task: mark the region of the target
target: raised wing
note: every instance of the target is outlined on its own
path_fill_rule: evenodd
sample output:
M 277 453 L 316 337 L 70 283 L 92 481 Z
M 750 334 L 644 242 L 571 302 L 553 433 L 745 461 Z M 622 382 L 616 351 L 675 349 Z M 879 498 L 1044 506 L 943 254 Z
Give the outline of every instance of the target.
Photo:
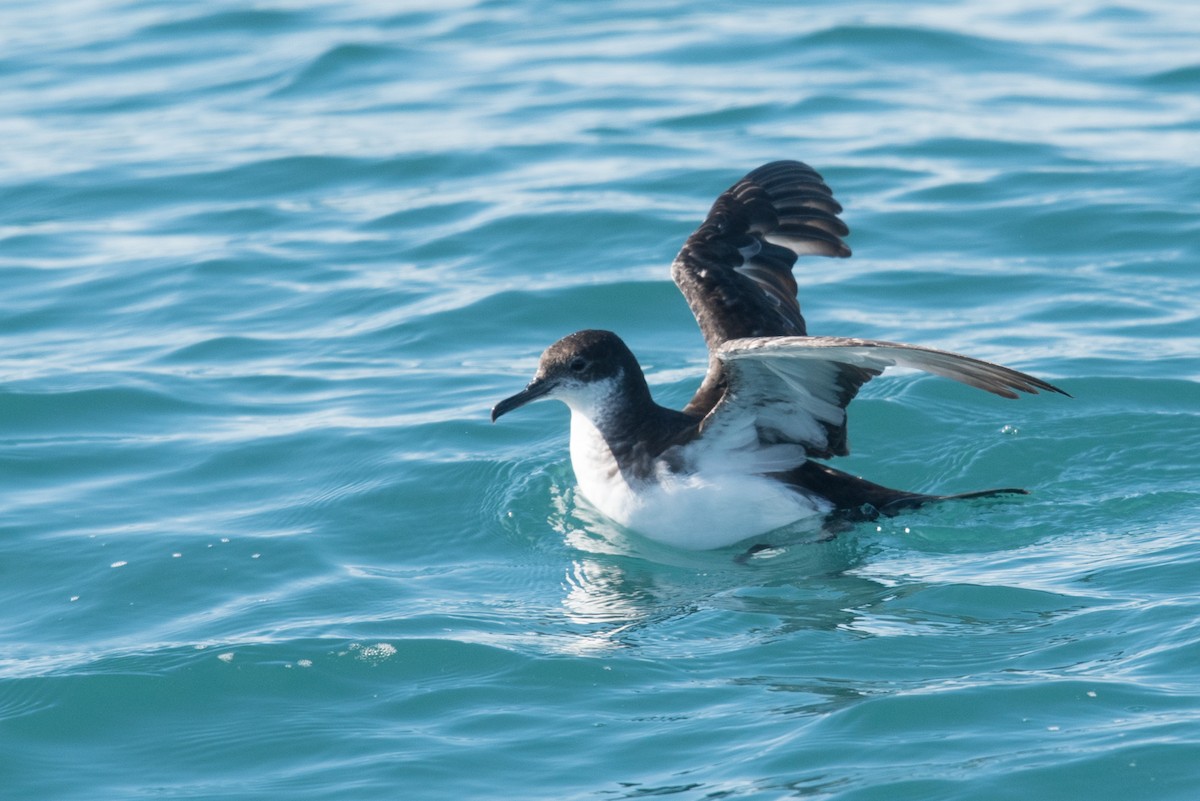
M 746 426 L 753 425 L 760 443 L 788 443 L 802 445 L 809 456 L 821 458 L 847 454 L 846 407 L 864 384 L 890 366 L 915 368 L 947 377 L 1006 398 L 1018 398 L 1018 392 L 1037 394 L 1040 390 L 1068 394 L 1045 381 L 1009 368 L 954 353 L 912 345 L 869 340 L 834 337 L 769 337 L 732 340 L 720 345 L 714 356 L 725 368 L 728 386 L 724 396 L 700 424 L 700 436 L 718 446 L 722 438 L 735 435 L 744 440 Z
M 711 354 L 728 340 L 748 337 L 803 336 L 807 331 L 797 298 L 797 285 L 791 270 L 799 254 L 848 257 L 851 251 L 841 240 L 849 230 L 837 216 L 842 209 L 816 170 L 797 161 L 780 161 L 764 165 L 746 175 L 716 200 L 703 224 L 689 237 L 672 265 L 672 277 L 684 295 L 698 323 Z M 712 358 L 705 381 L 685 411 L 698 416 L 707 415 L 725 388 L 722 365 Z

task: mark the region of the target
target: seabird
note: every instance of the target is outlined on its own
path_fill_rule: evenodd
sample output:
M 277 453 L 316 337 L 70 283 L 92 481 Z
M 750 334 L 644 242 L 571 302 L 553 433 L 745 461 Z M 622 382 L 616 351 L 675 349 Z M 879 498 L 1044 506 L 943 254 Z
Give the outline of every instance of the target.
M 718 197 L 701 226 L 688 238 L 672 265 L 672 276 L 696 318 L 710 353 L 707 372 L 695 396 L 680 412 L 655 403 L 637 359 L 617 334 L 599 330 L 580 330 L 556 342 L 542 354 L 534 379 L 520 392 L 499 402 L 491 411 L 491 421 L 534 400 L 553 398 L 570 407 L 570 455 L 582 496 L 607 517 L 654 540 L 689 549 L 721 548 L 801 520 L 869 520 L 934 501 L 1026 492 L 1012 487 L 953 495 L 930 495 L 887 488 L 815 461 L 848 454 L 846 407 L 865 383 L 891 366 L 913 368 L 944 376 L 1007 398 L 1042 391 L 1068 394 L 1045 381 L 999 365 L 932 348 L 856 338 L 808 336 L 791 268 L 800 254 L 845 258 L 852 253 L 841 239 L 850 231 L 837 215 L 843 210 L 819 174 L 801 161 L 777 161 L 755 169 Z

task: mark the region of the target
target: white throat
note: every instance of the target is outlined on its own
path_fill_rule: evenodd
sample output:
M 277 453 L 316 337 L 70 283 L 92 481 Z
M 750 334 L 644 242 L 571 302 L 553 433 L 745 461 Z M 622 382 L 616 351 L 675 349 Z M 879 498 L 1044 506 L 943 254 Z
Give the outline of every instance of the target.
M 613 453 L 600 431 L 619 390 L 619 377 L 589 384 L 578 389 L 569 388 L 556 394 L 571 409 L 570 448 L 572 466 L 581 491 L 587 500 L 607 515 L 621 522 L 619 512 L 627 503 L 633 491 L 623 476 Z

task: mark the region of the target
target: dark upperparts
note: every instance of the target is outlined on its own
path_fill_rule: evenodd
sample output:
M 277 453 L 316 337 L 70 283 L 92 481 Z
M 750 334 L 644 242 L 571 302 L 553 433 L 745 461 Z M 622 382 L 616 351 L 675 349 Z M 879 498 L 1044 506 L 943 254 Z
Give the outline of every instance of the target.
M 800 254 L 845 258 L 852 254 L 841 238 L 850 230 L 836 215 L 843 210 L 818 172 L 798 161 L 776 161 L 755 169 L 719 196 L 701 226 L 688 238 L 672 265 L 672 277 L 686 299 L 698 323 L 710 353 L 727 340 L 751 337 L 806 335 L 806 327 L 797 296 L 797 284 L 791 269 Z M 706 415 L 723 395 L 726 383 L 721 364 L 712 358 L 704 381 L 684 411 L 700 416 Z

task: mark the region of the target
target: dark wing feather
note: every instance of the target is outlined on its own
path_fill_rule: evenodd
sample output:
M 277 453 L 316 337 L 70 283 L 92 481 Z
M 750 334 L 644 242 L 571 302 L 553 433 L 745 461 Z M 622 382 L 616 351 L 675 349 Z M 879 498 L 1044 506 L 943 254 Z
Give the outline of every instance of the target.
M 847 454 L 846 407 L 864 384 L 890 366 L 910 367 L 941 375 L 1006 398 L 1017 398 L 1018 392 L 1031 393 L 1046 391 L 1067 395 L 1062 390 L 1038 378 L 999 365 L 945 351 L 897 343 L 835 337 L 770 337 L 729 341 L 720 346 L 715 356 L 727 369 L 728 390 L 700 425 L 700 436 L 717 444 L 725 432 L 744 432 L 747 425 L 754 425 L 760 443 L 788 443 L 802 445 L 809 456 L 824 458 Z
M 737 338 L 806 335 L 806 328 L 797 297 L 797 285 L 791 270 L 799 254 L 847 257 L 851 252 L 841 239 L 849 230 L 836 215 L 842 210 L 817 172 L 801 162 L 781 161 L 765 165 L 749 173 L 717 199 L 704 222 L 688 239 L 673 263 L 672 276 L 695 315 L 711 355 L 724 342 Z M 707 414 L 719 399 L 725 384 L 722 364 L 712 357 L 704 383 L 684 411 L 699 416 Z

